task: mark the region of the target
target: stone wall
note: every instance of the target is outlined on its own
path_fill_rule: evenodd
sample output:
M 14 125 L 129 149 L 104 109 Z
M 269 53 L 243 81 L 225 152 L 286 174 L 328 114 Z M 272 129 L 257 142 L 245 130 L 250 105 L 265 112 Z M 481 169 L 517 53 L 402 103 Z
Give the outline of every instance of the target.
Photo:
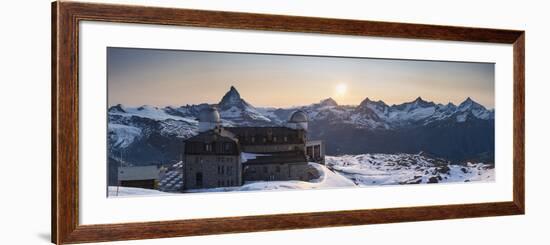
M 304 146 L 304 144 L 267 144 L 265 145 L 247 145 L 241 146 L 243 152 L 258 153 L 268 153 L 274 152 L 295 151 L 305 151 Z
M 185 158 L 183 175 L 184 189 L 192 189 L 211 188 L 233 186 L 238 186 L 242 185 L 242 171 L 241 173 L 242 166 L 239 156 L 229 155 L 186 155 Z M 202 178 L 202 185 L 200 182 Z
M 243 174 L 244 181 L 273 181 L 296 180 L 307 181 L 313 179 L 318 178 L 318 171 L 304 162 L 298 163 L 292 163 L 270 164 L 263 164 L 245 165 L 244 169 Z

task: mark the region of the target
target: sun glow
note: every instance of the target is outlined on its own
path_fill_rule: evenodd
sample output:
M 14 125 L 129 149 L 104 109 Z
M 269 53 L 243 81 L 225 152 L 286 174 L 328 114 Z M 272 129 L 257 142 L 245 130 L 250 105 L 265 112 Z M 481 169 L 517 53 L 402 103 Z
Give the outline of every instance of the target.
M 343 83 L 341 83 L 336 86 L 336 95 L 339 96 L 344 96 L 342 95 L 346 94 L 347 90 L 347 85 Z

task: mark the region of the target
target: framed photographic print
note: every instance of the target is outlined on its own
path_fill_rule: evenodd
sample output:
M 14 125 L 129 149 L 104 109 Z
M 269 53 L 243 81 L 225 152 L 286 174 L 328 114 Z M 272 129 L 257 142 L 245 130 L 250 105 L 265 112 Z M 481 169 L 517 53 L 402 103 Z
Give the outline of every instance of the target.
M 525 212 L 524 189 L 524 57 L 525 35 L 524 31 L 334 19 L 59 1 L 52 4 L 52 241 L 61 244 L 353 225 L 521 214 Z

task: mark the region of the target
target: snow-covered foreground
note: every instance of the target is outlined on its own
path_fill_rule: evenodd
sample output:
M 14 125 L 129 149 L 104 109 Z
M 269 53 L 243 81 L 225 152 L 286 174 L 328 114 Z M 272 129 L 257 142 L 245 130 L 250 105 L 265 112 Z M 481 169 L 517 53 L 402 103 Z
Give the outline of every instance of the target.
M 147 189 L 130 187 L 125 187 L 109 186 L 108 189 L 108 196 L 111 197 L 132 196 L 144 195 L 146 196 L 167 195 L 171 194 L 169 193 L 156 190 Z
M 319 173 L 319 178 L 308 181 L 256 181 L 246 182 L 243 186 L 188 190 L 187 192 L 197 193 L 202 192 L 262 191 L 267 190 L 277 190 L 318 189 L 344 187 L 356 187 L 386 185 L 436 183 L 459 182 L 481 182 L 494 181 L 494 166 L 482 163 L 466 163 L 458 165 L 452 164 L 443 159 L 433 158 L 420 154 L 363 154 L 359 155 L 326 156 L 326 166 L 315 163 L 309 163 L 310 167 L 315 168 Z M 165 192 L 161 191 L 126 187 L 117 187 L 109 186 L 109 197 L 146 195 L 150 196 L 159 195 L 183 194 L 179 192 Z M 174 177 L 182 166 L 181 162 L 174 165 L 174 170 L 165 176 Z M 249 154 L 243 157 L 251 160 L 255 155 Z M 171 188 L 160 188 L 166 191 Z M 166 185 L 163 180 L 161 186 Z M 179 177 L 177 181 L 183 181 Z
M 482 163 L 472 163 L 468 162 L 460 165 L 451 164 L 446 160 L 428 157 L 421 154 L 362 154 L 360 155 L 326 156 L 326 166 L 360 186 L 403 184 L 435 183 L 448 182 L 493 181 L 494 181 L 494 167 L 490 165 Z

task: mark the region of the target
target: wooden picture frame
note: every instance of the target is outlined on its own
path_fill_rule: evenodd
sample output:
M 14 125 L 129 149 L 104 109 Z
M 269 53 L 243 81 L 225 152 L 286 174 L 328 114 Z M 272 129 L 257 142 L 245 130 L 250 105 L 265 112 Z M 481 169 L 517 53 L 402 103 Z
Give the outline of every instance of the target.
M 136 6 L 97 4 L 59 1 L 52 4 L 52 92 L 52 121 L 51 125 L 52 135 L 51 184 L 52 242 L 59 244 L 156 238 L 246 232 L 372 224 L 431 220 L 525 214 L 524 181 L 524 109 L 525 31 L 398 23 L 273 15 Z M 375 209 L 250 216 L 116 224 L 79 225 L 79 84 L 78 80 L 79 66 L 79 22 L 84 20 L 113 22 L 205 27 L 311 33 L 381 37 L 478 42 L 501 44 L 513 44 L 513 177 L 513 201 L 504 202 Z

